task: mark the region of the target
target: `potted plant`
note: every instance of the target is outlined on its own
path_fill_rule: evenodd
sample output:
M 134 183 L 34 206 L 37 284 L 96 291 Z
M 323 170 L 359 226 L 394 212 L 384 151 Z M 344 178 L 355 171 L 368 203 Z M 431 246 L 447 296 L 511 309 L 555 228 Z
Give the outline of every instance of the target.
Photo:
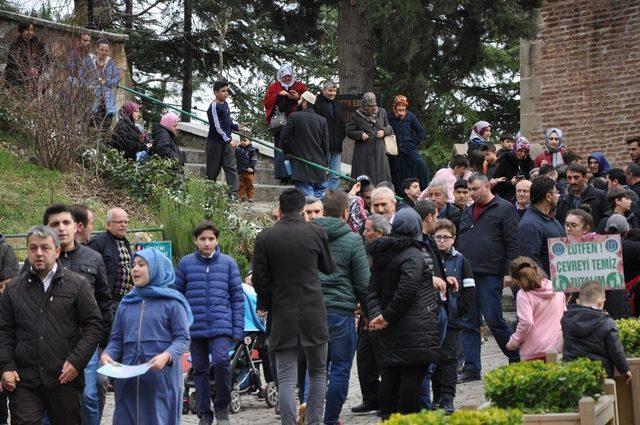
M 623 376 L 617 373 L 614 377 L 618 399 L 618 409 L 620 425 L 640 425 L 640 320 L 633 318 L 615 320 L 619 331 L 619 337 L 624 349 L 632 375 L 631 383 L 627 384 Z
M 398 414 L 393 415 L 382 425 L 466 425 L 470 424 L 479 425 L 518 425 L 522 424 L 522 412 L 512 409 L 508 410 L 492 407 L 481 410 L 459 410 L 450 415 L 445 415 L 444 411 L 423 411 L 420 413 L 404 415 Z

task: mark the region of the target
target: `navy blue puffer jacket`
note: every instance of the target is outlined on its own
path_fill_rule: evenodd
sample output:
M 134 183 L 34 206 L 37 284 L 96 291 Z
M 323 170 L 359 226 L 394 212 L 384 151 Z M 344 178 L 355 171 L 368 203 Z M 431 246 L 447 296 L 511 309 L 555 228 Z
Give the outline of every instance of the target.
M 176 269 L 176 277 L 174 288 L 183 293 L 191 307 L 194 319 L 190 329 L 191 338 L 210 338 L 218 336 L 226 336 L 237 339 L 242 339 L 244 332 L 244 301 L 240 275 L 238 266 L 233 258 L 220 252 L 218 245 L 212 258 L 205 258 L 197 251 L 182 258 Z

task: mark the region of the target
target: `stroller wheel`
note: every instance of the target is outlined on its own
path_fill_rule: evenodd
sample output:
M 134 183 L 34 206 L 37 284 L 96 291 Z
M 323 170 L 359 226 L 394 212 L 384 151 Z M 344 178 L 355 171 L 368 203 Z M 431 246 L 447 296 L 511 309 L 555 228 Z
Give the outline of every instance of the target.
M 265 400 L 266 404 L 270 407 L 275 407 L 277 403 L 278 399 L 278 389 L 275 383 L 274 382 L 270 382 L 267 386 Z
M 195 391 L 189 395 L 189 409 L 192 414 L 197 414 L 196 399 L 195 395 Z
M 231 393 L 231 399 L 229 405 L 229 412 L 232 414 L 237 414 L 241 409 L 241 402 L 240 393 L 237 385 L 235 385 L 232 390 Z

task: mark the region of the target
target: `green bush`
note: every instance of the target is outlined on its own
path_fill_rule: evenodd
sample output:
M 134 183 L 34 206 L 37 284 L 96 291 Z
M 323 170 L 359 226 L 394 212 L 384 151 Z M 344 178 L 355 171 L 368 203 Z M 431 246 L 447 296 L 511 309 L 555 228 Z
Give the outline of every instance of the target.
M 485 397 L 495 405 L 501 408 L 516 408 L 528 413 L 564 412 L 577 410 L 580 399 L 585 396 L 597 397 L 601 392 L 606 374 L 600 362 L 583 359 L 579 359 L 571 362 L 557 363 L 546 363 L 542 361 L 525 361 L 496 369 L 485 375 Z
M 624 348 L 625 353 L 628 358 L 635 357 L 640 357 L 640 320 L 633 318 L 621 319 L 615 321 L 619 331 L 619 337 Z
M 396 414 L 392 415 L 390 419 L 384 422 L 384 425 L 517 425 L 522 424 L 522 415 L 520 411 L 516 410 L 505 410 L 497 408 L 489 408 L 475 411 L 471 410 L 459 410 L 450 415 L 445 415 L 443 411 L 425 411 L 415 414 L 404 415 Z

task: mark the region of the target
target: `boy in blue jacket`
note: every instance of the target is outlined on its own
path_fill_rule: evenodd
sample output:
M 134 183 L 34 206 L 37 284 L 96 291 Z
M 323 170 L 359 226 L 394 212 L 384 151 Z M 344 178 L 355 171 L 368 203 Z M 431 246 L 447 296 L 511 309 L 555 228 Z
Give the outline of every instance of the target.
M 212 425 L 214 413 L 211 409 L 210 396 L 210 367 L 214 369 L 216 391 L 214 405 L 216 423 L 220 425 L 228 425 L 228 407 L 231 396 L 231 383 L 229 350 L 232 342 L 240 340 L 244 334 L 244 299 L 241 279 L 238 266 L 234 259 L 222 253 L 218 244 L 219 230 L 209 221 L 203 221 L 194 229 L 194 237 L 197 250 L 181 259 L 176 270 L 175 289 L 184 294 L 192 310 L 194 321 L 190 329 L 191 341 L 191 354 L 195 380 L 196 406 L 201 425 Z
M 238 195 L 241 201 L 245 201 L 245 198 L 249 203 L 253 203 L 254 199 L 254 177 L 258 153 L 258 149 L 254 147 L 246 134 L 242 134 L 240 141 L 240 145 L 236 148 L 235 154 L 239 179 Z

